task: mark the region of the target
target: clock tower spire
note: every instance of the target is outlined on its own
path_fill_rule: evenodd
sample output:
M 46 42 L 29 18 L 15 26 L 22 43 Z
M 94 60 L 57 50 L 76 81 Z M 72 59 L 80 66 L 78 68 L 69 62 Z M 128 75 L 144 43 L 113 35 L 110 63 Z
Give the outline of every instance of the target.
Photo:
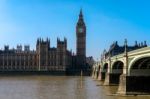
M 80 9 L 79 20 L 78 18 L 77 26 L 85 26 L 84 20 L 83 17 L 82 9 Z
M 86 24 L 85 26 L 83 15 L 82 10 L 81 8 L 78 21 L 76 27 L 76 47 L 77 61 L 77 65 L 81 68 L 79 69 L 83 69 L 83 68 L 86 64 Z

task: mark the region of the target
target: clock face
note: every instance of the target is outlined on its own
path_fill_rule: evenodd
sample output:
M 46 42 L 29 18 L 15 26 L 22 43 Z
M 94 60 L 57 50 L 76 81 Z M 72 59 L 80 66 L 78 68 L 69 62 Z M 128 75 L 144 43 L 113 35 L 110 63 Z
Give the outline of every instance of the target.
M 80 28 L 78 29 L 81 34 L 83 32 L 83 28 Z

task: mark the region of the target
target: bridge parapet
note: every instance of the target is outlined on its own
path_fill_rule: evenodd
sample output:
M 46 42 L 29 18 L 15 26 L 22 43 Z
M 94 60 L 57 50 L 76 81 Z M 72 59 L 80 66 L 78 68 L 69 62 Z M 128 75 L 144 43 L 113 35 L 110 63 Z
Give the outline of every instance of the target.
M 132 51 L 128 52 L 128 56 L 136 56 L 137 55 L 150 53 L 150 47 L 146 47 Z

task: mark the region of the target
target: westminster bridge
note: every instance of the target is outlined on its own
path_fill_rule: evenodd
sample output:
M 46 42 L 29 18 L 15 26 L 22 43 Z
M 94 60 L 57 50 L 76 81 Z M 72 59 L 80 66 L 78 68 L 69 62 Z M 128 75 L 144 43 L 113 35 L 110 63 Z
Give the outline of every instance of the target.
M 94 64 L 93 69 L 92 77 L 103 82 L 103 85 L 111 86 L 112 85 L 118 85 L 118 91 L 115 93 L 118 94 L 122 95 L 133 94 L 150 94 L 150 47 L 143 47 L 135 50 L 129 51 L 127 49 L 125 45 L 125 49 L 123 53 L 116 55 L 107 57 L 107 58 L 102 59 Z

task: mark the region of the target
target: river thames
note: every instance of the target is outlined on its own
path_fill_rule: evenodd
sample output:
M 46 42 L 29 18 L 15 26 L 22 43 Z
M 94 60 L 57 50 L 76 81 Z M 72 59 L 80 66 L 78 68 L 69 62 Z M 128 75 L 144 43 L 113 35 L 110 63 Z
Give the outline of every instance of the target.
M 117 86 L 99 86 L 99 82 L 98 81 L 94 81 L 91 77 L 82 77 L 84 78 L 73 76 L 40 76 L 36 75 L 30 76 L 31 75 L 27 76 L 20 75 L 22 76 L 0 76 L 0 99 L 149 99 L 150 97 L 150 96 L 132 96 L 128 97 L 114 96 L 110 95 L 115 93 L 117 89 Z

